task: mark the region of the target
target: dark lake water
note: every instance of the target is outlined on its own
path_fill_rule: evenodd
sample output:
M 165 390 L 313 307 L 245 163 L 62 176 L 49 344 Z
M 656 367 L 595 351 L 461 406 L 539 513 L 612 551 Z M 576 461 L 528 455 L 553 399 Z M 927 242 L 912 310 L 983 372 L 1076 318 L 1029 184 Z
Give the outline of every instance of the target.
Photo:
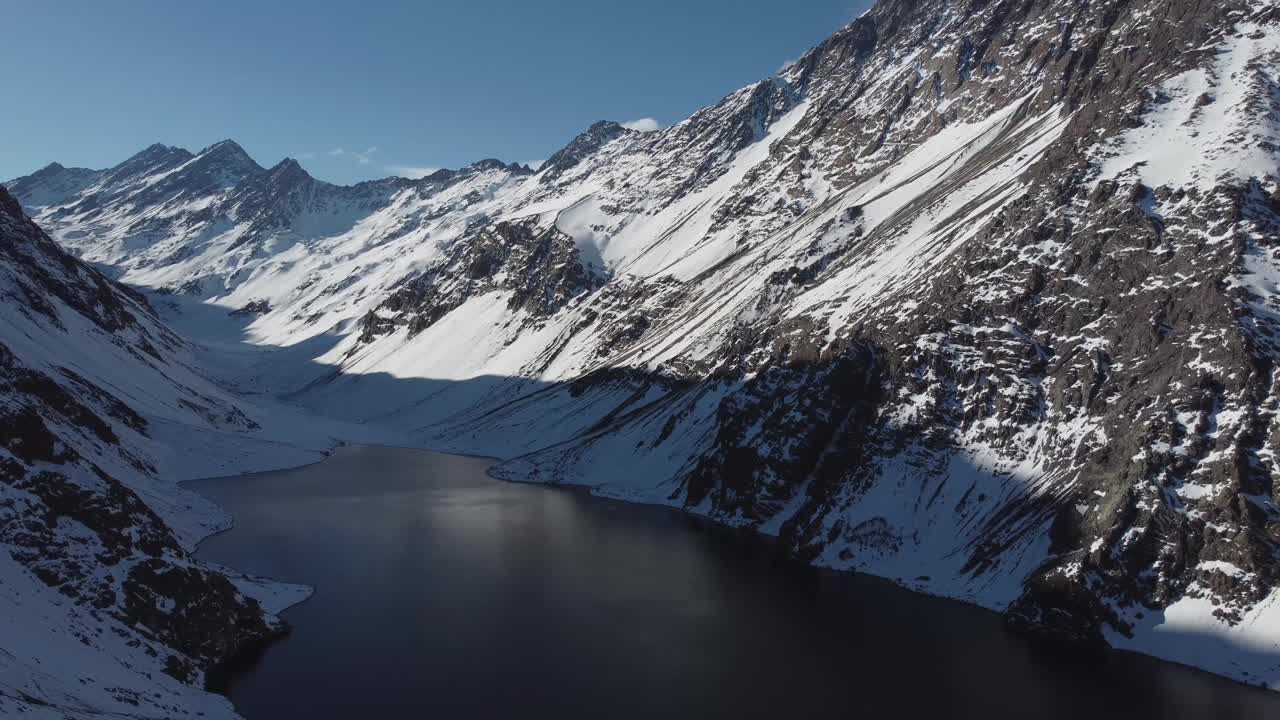
M 284 613 L 296 630 L 233 678 L 230 697 L 248 720 L 280 719 L 581 717 L 586 718 L 1105 718 L 1280 718 L 1280 695 L 1248 688 L 1190 669 L 1128 654 L 1069 653 L 1007 633 L 996 615 L 970 606 L 911 593 L 874 578 L 815 570 L 789 561 L 762 538 L 718 528 L 673 510 L 624 504 L 565 489 L 503 483 L 486 477 L 487 460 L 387 448 L 344 448 L 321 465 L 190 484 L 234 513 L 237 527 L 202 544 L 200 557 L 317 588 L 314 598 Z

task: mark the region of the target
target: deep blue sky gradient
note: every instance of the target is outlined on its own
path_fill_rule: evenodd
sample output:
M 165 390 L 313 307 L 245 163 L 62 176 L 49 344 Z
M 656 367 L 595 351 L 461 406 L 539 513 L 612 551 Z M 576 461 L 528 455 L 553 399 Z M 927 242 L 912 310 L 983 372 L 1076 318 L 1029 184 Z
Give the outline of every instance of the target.
M 487 0 L 418 2 L 375 0 L 221 0 L 217 2 L 161 2 L 157 0 L 0 0 L 0 16 L 8 27 L 0 44 L 0 67 L 4 72 L 0 106 L 0 180 L 26 174 L 52 161 L 97 168 L 110 166 L 155 141 L 196 150 L 223 138 L 236 139 L 264 166 L 295 156 L 318 177 L 344 183 L 393 174 L 399 168 L 456 167 L 486 156 L 521 162 L 543 159 L 596 120 L 654 118 L 666 126 L 743 85 L 769 75 L 861 13 L 870 0 L 653 0 L 631 4 L 579 0 Z

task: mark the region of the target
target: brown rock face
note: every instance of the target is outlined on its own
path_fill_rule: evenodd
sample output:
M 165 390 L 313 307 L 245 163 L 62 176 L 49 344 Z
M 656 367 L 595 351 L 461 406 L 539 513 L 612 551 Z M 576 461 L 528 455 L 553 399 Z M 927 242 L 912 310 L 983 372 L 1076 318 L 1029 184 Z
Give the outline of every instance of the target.
M 895 0 L 880 4 L 768 83 L 744 91 L 646 143 L 652 152 L 713 134 L 699 123 L 754 116 L 762 126 L 806 103 L 808 111 L 718 207 L 709 234 L 743 227 L 736 255 L 677 286 L 678 303 L 646 302 L 610 316 L 619 281 L 586 298 L 579 333 L 594 333 L 607 315 L 619 345 L 598 348 L 602 366 L 645 368 L 635 378 L 661 376 L 663 400 L 597 427 L 570 450 L 558 446 L 519 460 L 509 470 L 553 480 L 590 473 L 587 457 L 609 432 L 638 436 L 656 459 L 681 432 L 707 438 L 676 476 L 680 489 L 669 499 L 728 523 L 772 528 L 802 556 L 836 567 L 867 570 L 1006 610 L 1012 623 L 1092 642 L 1133 632 L 1134 621 L 1188 598 L 1210 599 L 1225 625 L 1237 623 L 1280 584 L 1276 367 L 1280 321 L 1273 279 L 1278 241 L 1276 116 L 1277 14 L 1267 3 L 1160 0 L 1086 2 Z M 1233 152 L 1272 163 L 1259 175 L 1214 160 Z M 1177 165 L 1159 154 L 1159 143 L 1188 129 Z M 596 372 L 573 386 L 584 397 L 592 377 L 608 388 L 613 376 Z M 668 350 L 685 333 L 696 337 L 683 355 Z M 1210 111 L 1228 120 L 1221 134 L 1203 121 Z M 707 321 L 717 303 L 732 303 L 733 312 Z

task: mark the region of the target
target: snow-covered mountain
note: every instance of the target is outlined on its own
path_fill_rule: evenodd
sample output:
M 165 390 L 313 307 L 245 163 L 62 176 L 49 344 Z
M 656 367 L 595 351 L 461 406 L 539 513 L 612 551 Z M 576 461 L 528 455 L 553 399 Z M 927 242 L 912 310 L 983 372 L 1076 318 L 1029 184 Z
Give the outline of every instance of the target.
M 1276 506 L 1280 340 L 1280 8 L 1271 0 L 1065 0 L 885 0 L 784 70 L 654 134 L 598 122 L 537 170 L 490 161 L 416 180 L 393 179 L 340 188 L 313 179 L 293 160 L 264 171 L 228 141 L 195 154 L 156 145 L 110 171 L 48 169 L 10 184 L 37 221 L 64 246 L 135 285 L 194 298 L 245 319 L 248 340 L 298 364 L 259 386 L 326 415 L 409 431 L 429 447 L 502 456 L 497 472 L 512 480 L 587 484 L 602 494 L 677 507 L 775 535 L 812 563 L 887 576 L 907 586 L 988 606 L 1023 628 L 1138 650 L 1280 689 L 1280 514 Z
M 22 214 L 18 202 L 0 187 L 0 410 L 0 616 L 0 714 L 58 718 L 99 716 L 103 711 L 132 715 L 141 707 L 163 712 L 163 717 L 234 716 L 228 703 L 194 688 L 204 669 L 245 645 L 280 632 L 280 623 L 259 601 L 290 590 L 229 576 L 194 562 L 189 554 L 198 539 L 228 524 L 223 512 L 160 477 L 181 473 L 178 462 L 190 463 L 194 472 L 214 472 L 215 465 L 184 457 L 184 433 L 242 433 L 259 427 L 223 392 L 191 370 L 190 346 L 157 321 L 146 300 L 68 255 Z
M 168 329 L 143 295 L 115 282 L 63 250 L 23 213 L 17 200 L 0 187 L 0 483 L 0 715 L 40 718 L 154 717 L 236 718 L 228 700 L 201 690 L 206 670 L 245 647 L 281 633 L 285 628 L 274 613 L 310 594 L 307 588 L 284 585 L 197 562 L 190 556 L 199 540 L 230 525 L 230 516 L 174 481 L 305 463 L 321 457 L 337 437 L 361 430 L 334 426 L 273 405 L 261 407 L 209 378 L 197 348 Z

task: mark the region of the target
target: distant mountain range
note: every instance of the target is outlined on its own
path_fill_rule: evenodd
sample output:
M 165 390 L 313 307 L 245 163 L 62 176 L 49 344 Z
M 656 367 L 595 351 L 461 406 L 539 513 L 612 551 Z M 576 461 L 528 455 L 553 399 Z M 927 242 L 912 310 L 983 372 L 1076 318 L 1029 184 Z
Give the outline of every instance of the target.
M 1022 629 L 1148 653 L 1254 683 L 1280 688 L 1280 406 L 1280 8 L 1267 0 L 1089 2 L 884 0 L 790 66 L 661 132 L 637 132 L 607 121 L 593 125 L 537 170 L 490 159 L 416 180 L 395 178 L 342 187 L 316 180 L 291 159 L 264 170 L 231 140 L 194 153 L 156 144 L 108 171 L 51 166 L 6 185 L 38 225 L 71 254 L 147 294 L 177 330 L 201 340 L 208 309 L 236 321 L 264 359 L 250 385 L 220 378 L 132 292 L 63 255 L 10 206 L 2 246 L 36 243 L 43 254 L 9 266 L 3 311 L 28 326 L 5 325 L 0 346 L 63 388 L 83 381 L 100 419 L 145 402 L 93 369 L 74 381 L 55 367 L 62 348 L 113 357 L 111 372 L 151 367 L 136 383 L 163 388 L 167 412 L 200 407 L 184 424 L 232 425 L 249 438 L 244 391 L 279 397 L 321 416 L 404 432 L 424 447 L 497 456 L 501 478 L 588 485 L 601 495 L 668 505 L 775 536 L 808 562 L 885 576 L 907 587 L 988 606 Z M 2 397 L 16 417 L 62 417 L 53 433 L 74 448 L 97 427 L 84 413 L 32 392 L 8 369 Z M 148 446 L 143 428 L 120 432 L 119 448 L 40 458 L 9 443 L 0 460 L 17 477 Z M 64 319 L 71 311 L 98 327 L 84 343 Z M 197 651 L 176 660 L 199 671 L 217 653 Z M 50 266 L 63 268 L 62 294 L 39 281 Z M 29 515 L 9 507 L 8 529 Z M 19 353 L 25 337 L 48 338 Z

